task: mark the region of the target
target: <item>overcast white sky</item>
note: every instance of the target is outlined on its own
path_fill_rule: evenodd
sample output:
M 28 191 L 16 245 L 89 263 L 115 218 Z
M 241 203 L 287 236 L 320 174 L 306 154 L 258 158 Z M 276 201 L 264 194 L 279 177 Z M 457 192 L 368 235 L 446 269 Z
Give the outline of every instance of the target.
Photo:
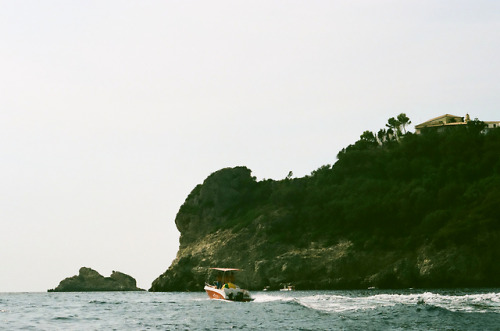
M 299 178 L 323 165 L 334 163 L 339 150 L 356 141 L 364 130 L 378 131 L 391 117 L 403 112 L 409 116 L 413 125 L 446 113 L 485 120 L 500 120 L 500 1 L 424 1 L 350 1 L 121 1 L 12 1 L 0 0 L 0 291 L 45 291 L 58 285 L 61 279 L 77 274 L 81 265 L 93 268 L 107 277 L 113 269 L 135 276 L 139 287 L 148 289 L 154 279 L 167 269 L 177 252 L 179 235 L 174 224 L 176 213 L 191 190 L 211 173 L 225 167 L 247 165 L 258 178 L 284 179 L 290 170 Z

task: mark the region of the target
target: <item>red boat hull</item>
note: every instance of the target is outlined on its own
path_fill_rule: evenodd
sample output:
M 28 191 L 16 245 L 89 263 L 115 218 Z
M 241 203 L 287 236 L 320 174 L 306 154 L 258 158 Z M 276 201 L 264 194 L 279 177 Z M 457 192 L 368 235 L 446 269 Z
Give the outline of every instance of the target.
M 253 300 L 248 293 L 248 291 L 239 289 L 234 289 L 229 290 L 229 294 L 226 294 L 225 289 L 218 289 L 214 286 L 208 285 L 204 288 L 210 299 L 216 299 L 230 301 L 249 302 Z M 242 294 L 246 291 L 246 295 Z M 240 293 L 238 296 L 238 291 Z
M 205 290 L 210 298 L 213 299 L 220 299 L 225 300 L 225 297 L 220 293 L 214 289 L 215 290 L 210 289 L 206 287 Z

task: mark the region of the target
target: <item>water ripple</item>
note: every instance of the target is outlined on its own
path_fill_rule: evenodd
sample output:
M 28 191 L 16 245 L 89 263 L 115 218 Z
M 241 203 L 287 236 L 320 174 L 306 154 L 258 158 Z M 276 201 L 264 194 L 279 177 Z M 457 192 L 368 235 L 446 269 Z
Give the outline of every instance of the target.
M 500 317 L 500 290 L 482 291 L 454 290 L 416 291 L 378 291 L 327 291 L 259 292 L 253 294 L 255 301 L 250 303 L 238 303 L 209 300 L 205 293 L 46 293 L 0 294 L 0 329 L 75 330 L 143 330 L 150 329 L 173 330 L 248 329 L 282 329 L 323 330 L 328 329 L 351 330 L 423 330 L 497 330 Z

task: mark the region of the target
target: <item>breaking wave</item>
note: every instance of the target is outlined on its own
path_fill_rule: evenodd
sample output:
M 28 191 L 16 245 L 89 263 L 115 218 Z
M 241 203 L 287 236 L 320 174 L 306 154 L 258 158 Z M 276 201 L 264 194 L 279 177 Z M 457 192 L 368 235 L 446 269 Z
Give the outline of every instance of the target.
M 378 309 L 384 307 L 393 307 L 398 305 L 409 306 L 435 307 L 454 312 L 477 313 L 500 313 L 500 293 L 493 293 L 462 295 L 445 295 L 426 292 L 419 294 L 379 294 L 367 296 L 350 296 L 323 294 L 309 296 L 287 297 L 279 297 L 261 298 L 255 302 L 283 301 L 294 301 L 307 308 L 325 312 L 334 312 L 338 313 L 350 311 L 358 311 Z

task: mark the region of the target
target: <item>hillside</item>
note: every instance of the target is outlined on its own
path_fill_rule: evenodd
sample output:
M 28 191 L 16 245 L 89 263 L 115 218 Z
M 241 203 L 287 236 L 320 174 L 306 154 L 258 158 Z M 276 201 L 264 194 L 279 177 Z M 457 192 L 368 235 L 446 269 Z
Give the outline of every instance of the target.
M 257 181 L 246 167 L 226 168 L 213 173 L 201 184 L 195 187 L 179 210 L 175 222 L 181 234 L 178 255 L 168 270 L 154 281 L 150 291 L 168 291 L 201 290 L 207 277 L 207 267 L 236 267 L 244 269 L 241 283 L 251 289 L 277 288 L 286 283 L 294 283 L 297 289 L 326 289 L 379 287 L 384 288 L 419 287 L 471 287 L 500 286 L 500 153 L 500 129 L 483 132 L 482 122 L 472 121 L 468 125 L 451 129 L 441 133 L 431 130 L 423 130 L 422 134 L 403 134 L 401 128 L 392 126 L 376 135 L 368 131 L 363 133 L 360 140 L 339 152 L 335 165 L 325 165 L 303 178 Z

